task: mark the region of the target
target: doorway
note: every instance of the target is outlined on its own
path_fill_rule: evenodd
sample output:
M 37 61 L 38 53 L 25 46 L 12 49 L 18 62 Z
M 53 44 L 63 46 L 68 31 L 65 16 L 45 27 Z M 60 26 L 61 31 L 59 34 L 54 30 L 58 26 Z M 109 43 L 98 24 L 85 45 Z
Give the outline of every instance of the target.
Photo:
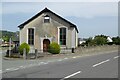
M 48 39 L 44 39 L 43 42 L 43 52 L 47 52 L 50 44 L 50 40 Z

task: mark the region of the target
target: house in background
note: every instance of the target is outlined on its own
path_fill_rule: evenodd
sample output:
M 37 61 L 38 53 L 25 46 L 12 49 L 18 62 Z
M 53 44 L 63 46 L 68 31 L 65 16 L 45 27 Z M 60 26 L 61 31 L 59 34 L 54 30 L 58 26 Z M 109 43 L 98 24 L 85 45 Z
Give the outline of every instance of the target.
M 78 38 L 78 44 L 81 45 L 81 44 L 86 42 L 86 39 L 82 38 Z
M 113 42 L 112 38 L 109 36 L 107 36 L 107 42 Z
M 44 9 L 40 12 L 31 18 L 20 25 L 18 26 L 20 30 L 20 44 L 21 44 L 25 42 L 29 44 L 31 48 L 38 49 L 38 50 L 47 51 L 49 44 L 53 42 L 57 42 L 60 46 L 62 48 L 76 48 L 78 45 L 78 30 L 76 26 L 77 25 L 75 25 L 67 20 L 56 14 L 47 8 Z

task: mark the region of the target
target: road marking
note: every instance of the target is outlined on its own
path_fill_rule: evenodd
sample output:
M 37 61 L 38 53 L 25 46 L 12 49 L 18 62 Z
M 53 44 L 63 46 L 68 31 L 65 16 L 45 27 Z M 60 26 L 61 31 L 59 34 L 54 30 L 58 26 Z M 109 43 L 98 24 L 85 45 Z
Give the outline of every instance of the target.
M 46 62 L 41 62 L 37 64 L 36 63 L 36 67 L 37 65 L 48 64 L 49 62 L 44 63 Z
M 63 59 L 69 59 L 67 57 Z
M 42 64 L 49 64 L 47 63 L 43 62 L 45 63 Z
M 12 70 L 19 70 L 19 68 L 15 68 Z
M 73 57 L 71 58 L 75 58 L 77 57 Z
M 31 61 L 36 61 L 34 60 L 28 60 Z
M 13 68 L 9 68 L 5 70 L 7 70 L 7 71 L 12 69 Z
M 62 59 L 57 60 L 60 61 L 62 61 Z
M 48 63 L 51 62 L 55 62 L 53 61 L 48 61 Z
M 44 64 L 44 62 L 39 62 L 42 64 Z
M 6 71 L 12 71 L 20 69 L 18 68 L 10 68 L 6 69 Z
M 26 68 L 26 66 L 20 66 L 20 68 Z
M 54 55 L 52 56 L 56 56 L 58 55 Z
M 116 56 L 116 57 L 113 58 L 115 59 L 119 57 L 120 56 Z
M 80 73 L 81 73 L 81 71 L 77 71 L 79 72 L 76 72 L 72 74 L 67 76 L 60 80 L 64 80 L 71 77 L 76 75 Z
M 108 60 L 103 61 L 92 66 L 93 67 L 95 67 L 104 63 L 110 61 L 110 59 L 106 59 Z
M 22 67 L 24 66 L 20 66 L 18 67 Z
M 20 68 L 26 68 L 26 66 L 20 66 Z
M 27 65 L 30 67 L 37 66 L 43 64 L 45 64 L 45 62 L 38 62 L 40 63 L 31 64 Z M 48 63 L 48 62 L 47 61 L 47 63 Z M 27 67 L 27 66 L 26 65 L 26 67 Z

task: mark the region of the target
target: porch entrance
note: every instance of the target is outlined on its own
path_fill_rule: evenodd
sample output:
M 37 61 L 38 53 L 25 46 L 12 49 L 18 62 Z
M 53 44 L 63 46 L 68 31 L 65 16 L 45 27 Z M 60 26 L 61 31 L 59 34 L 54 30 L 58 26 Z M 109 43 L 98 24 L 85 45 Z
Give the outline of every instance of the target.
M 48 39 L 44 39 L 43 42 L 43 52 L 47 52 L 48 50 L 48 48 L 50 44 L 50 40 Z

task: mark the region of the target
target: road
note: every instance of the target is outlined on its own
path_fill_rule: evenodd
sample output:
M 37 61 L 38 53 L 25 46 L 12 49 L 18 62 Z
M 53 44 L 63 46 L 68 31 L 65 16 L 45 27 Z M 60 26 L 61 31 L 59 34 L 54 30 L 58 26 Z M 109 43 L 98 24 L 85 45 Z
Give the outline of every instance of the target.
M 33 62 L 32 64 L 25 66 L 18 66 L 20 67 L 6 69 L 6 71 L 3 71 L 2 76 L 4 78 L 59 78 L 59 80 L 66 80 L 70 78 L 118 78 L 118 61 L 119 55 L 118 57 L 118 52 L 112 52 L 110 53 L 97 54 L 99 55 L 86 56 L 82 57 L 78 55 L 70 57 L 66 57 L 53 60 L 45 61 L 38 61 L 35 63 Z

